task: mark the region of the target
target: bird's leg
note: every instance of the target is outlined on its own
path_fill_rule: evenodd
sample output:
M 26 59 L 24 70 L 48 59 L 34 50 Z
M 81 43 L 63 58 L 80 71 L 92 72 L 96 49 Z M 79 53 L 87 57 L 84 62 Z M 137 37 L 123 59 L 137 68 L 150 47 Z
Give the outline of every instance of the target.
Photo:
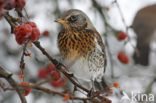
M 94 81 L 95 80 L 91 79 L 91 88 L 88 94 L 89 97 L 93 95 L 95 91 L 95 88 Z

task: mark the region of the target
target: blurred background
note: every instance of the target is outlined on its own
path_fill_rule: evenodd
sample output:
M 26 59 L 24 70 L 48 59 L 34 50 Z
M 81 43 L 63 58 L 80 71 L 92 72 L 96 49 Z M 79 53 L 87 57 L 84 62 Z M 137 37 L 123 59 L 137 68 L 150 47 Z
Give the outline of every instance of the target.
M 125 92 L 130 99 L 132 91 L 136 93 L 142 93 L 151 94 L 155 95 L 155 101 L 150 103 L 156 103 L 156 40 L 156 36 L 155 32 L 156 28 L 156 7 L 148 8 L 139 12 L 138 11 L 145 7 L 156 4 L 156 0 L 117 0 L 117 4 L 112 0 L 26 0 L 26 4 L 25 9 L 27 12 L 31 21 L 35 22 L 40 30 L 41 34 L 42 34 L 39 40 L 41 44 L 52 56 L 58 60 L 60 59 L 59 51 L 57 47 L 57 37 L 61 26 L 55 22 L 54 23 L 55 19 L 59 18 L 64 11 L 74 8 L 75 9 L 79 9 L 85 12 L 89 17 L 98 31 L 101 35 L 106 46 L 108 62 L 107 69 L 105 74 L 108 81 L 110 85 L 114 82 L 118 82 L 120 86 L 120 90 L 113 88 L 113 94 L 109 97 L 112 101 L 112 103 L 139 103 L 137 102 L 123 102 L 123 96 L 119 91 L 121 90 Z M 22 47 L 16 43 L 14 35 L 10 34 L 11 30 L 9 25 L 3 17 L 0 21 L 0 65 L 6 69 L 6 71 L 13 73 L 13 77 L 16 79 L 18 75 L 19 71 L 20 60 L 22 53 Z M 35 83 L 39 81 L 38 77 L 38 73 L 39 69 L 45 67 L 50 63 L 48 59 L 34 46 L 32 47 L 28 47 L 28 51 L 31 52 L 31 57 L 25 57 L 26 68 L 25 69 L 25 81 Z M 33 90 L 26 98 L 29 103 L 64 103 L 61 97 L 57 96 L 50 95 L 37 91 Z M 20 103 L 20 100 L 18 96 L 15 92 L 10 91 L 4 92 L 0 87 L 0 103 Z M 120 51 L 123 51 L 129 58 L 129 64 L 124 64 L 118 60 L 117 56 Z M 124 40 L 118 40 L 118 36 L 117 36 L 119 32 L 124 32 L 128 37 Z M 57 90 L 59 90 L 62 88 L 54 88 L 48 84 L 44 84 L 46 87 Z M 49 35 L 43 35 L 44 31 L 49 31 Z M 16 15 L 13 9 L 9 14 Z M 17 83 L 21 81 L 17 79 Z M 148 103 L 150 102 L 141 102 L 144 103 Z M 68 100 L 66 103 L 70 103 Z

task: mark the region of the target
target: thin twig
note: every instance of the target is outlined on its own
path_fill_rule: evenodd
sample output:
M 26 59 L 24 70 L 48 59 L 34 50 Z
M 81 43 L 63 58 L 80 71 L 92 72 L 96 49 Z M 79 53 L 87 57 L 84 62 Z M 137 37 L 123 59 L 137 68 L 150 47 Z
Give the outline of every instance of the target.
M 22 54 L 20 63 L 21 75 L 24 75 L 25 64 L 24 61 L 25 53 L 27 45 L 28 42 L 26 42 L 23 47 L 23 53 Z M 23 76 L 23 80 L 24 82 L 24 78 Z

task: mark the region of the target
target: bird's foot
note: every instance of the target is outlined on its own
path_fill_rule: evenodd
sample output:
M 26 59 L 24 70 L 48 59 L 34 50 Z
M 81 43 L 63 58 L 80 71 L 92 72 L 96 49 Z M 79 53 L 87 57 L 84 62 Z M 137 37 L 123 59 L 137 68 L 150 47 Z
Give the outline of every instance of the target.
M 94 92 L 95 94 L 95 89 L 92 87 L 88 93 L 87 97 L 88 96 L 89 97 L 93 96 Z

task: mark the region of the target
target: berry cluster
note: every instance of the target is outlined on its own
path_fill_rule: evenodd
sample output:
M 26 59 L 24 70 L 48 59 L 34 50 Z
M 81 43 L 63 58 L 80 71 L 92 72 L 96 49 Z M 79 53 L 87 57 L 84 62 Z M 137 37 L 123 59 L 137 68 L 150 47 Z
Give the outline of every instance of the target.
M 29 40 L 33 42 L 37 40 L 38 39 L 40 35 L 40 31 L 39 30 L 34 22 L 26 22 L 25 24 L 18 26 L 17 25 L 14 29 L 14 33 L 16 38 L 17 43 L 21 45 L 22 44 L 28 41 Z
M 119 61 L 124 64 L 128 64 L 129 62 L 129 58 L 125 53 L 121 51 L 120 53 L 119 51 L 117 58 L 118 56 Z
M 25 6 L 26 2 L 25 0 L 0 0 L 0 17 L 4 16 L 3 15 L 3 9 L 8 10 L 10 10 L 14 8 L 23 8 Z
M 59 71 L 57 70 L 56 69 L 54 65 L 51 64 L 48 66 L 40 69 L 38 73 L 38 77 L 41 79 L 46 79 L 49 75 L 51 79 L 52 78 L 50 85 L 51 83 L 51 86 L 56 87 L 61 87 L 65 85 L 66 81 L 66 79 L 65 78 L 61 78 L 61 75 Z
M 10 10 L 16 7 L 21 8 L 23 8 L 25 6 L 26 2 L 25 0 L 0 0 L 0 4 L 4 9 L 9 10 Z

